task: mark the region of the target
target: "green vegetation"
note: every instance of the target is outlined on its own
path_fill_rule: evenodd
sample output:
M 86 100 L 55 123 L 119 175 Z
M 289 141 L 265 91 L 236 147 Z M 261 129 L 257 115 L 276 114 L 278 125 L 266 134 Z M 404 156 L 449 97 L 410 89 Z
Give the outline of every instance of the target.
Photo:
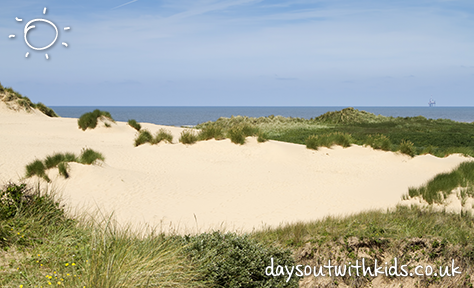
M 9 260 L 5 261 L 0 260 L 0 287 L 7 287 L 153 287 L 231 287 L 297 287 L 297 279 L 288 282 L 264 275 L 265 268 L 269 263 L 269 257 L 273 257 L 277 260 L 290 266 L 294 263 L 288 250 L 258 243 L 247 235 L 226 234 L 218 232 L 193 236 L 166 235 L 154 232 L 148 233 L 136 233 L 126 227 L 120 227 L 112 220 L 98 221 L 92 217 L 69 218 L 52 193 L 42 192 L 38 189 L 30 189 L 25 185 L 10 184 L 0 191 L 0 247 Z
M 0 100 L 6 103 L 10 109 L 17 110 L 21 108 L 27 111 L 31 111 L 31 109 L 37 109 L 47 116 L 52 117 L 59 117 L 54 111 L 54 110 L 46 106 L 40 102 L 36 104 L 31 101 L 28 97 L 22 95 L 11 88 L 7 88 L 3 87 L 0 82 Z
M 442 203 L 452 192 L 456 188 L 461 187 L 461 198 L 466 198 L 467 196 L 474 197 L 474 162 L 463 162 L 455 169 L 448 173 L 443 173 L 439 174 L 425 184 L 418 188 L 410 188 L 407 196 L 413 197 L 420 196 L 429 203 Z
M 173 139 L 173 136 L 170 131 L 165 129 L 161 128 L 156 134 L 154 138 L 151 133 L 147 130 L 146 129 L 140 130 L 138 135 L 136 139 L 135 140 L 135 147 L 147 143 L 153 144 L 152 145 L 160 143 L 162 141 L 164 141 L 168 143 L 172 143 Z
M 152 139 L 151 144 L 157 144 L 161 142 L 162 141 L 164 141 L 171 144 L 173 141 L 173 136 L 170 131 L 165 129 L 161 128 L 156 134 L 154 138 Z
M 109 112 L 96 109 L 92 112 L 89 112 L 82 115 L 78 120 L 78 127 L 84 131 L 89 128 L 92 129 L 96 128 L 99 119 L 103 120 L 107 120 L 113 122 L 115 122 Z
M 142 130 L 140 130 L 138 135 L 136 139 L 135 140 L 135 147 L 146 143 L 150 143 L 153 139 L 153 137 L 151 133 L 148 130 L 144 129 Z
M 37 159 L 26 166 L 26 177 L 28 178 L 36 175 L 37 176 L 44 179 L 45 181 L 50 182 L 50 178 L 46 175 L 46 170 L 51 169 L 57 167 L 59 171 L 59 174 L 66 178 L 69 178 L 68 167 L 69 167 L 68 162 L 74 162 L 82 164 L 89 165 L 96 163 L 98 161 L 104 161 L 105 159 L 102 154 L 91 149 L 83 149 L 79 157 L 77 157 L 72 153 L 57 153 L 53 155 L 48 156 L 42 161 Z
M 339 145 L 343 147 L 349 147 L 353 142 L 350 135 L 348 134 L 337 132 L 336 132 L 324 135 L 315 135 L 309 136 L 306 142 L 306 147 L 312 149 L 316 149 L 323 146 L 328 148 L 334 145 Z
M 141 125 L 134 119 L 130 119 L 129 121 L 128 119 L 128 124 L 132 127 L 138 131 L 140 131 L 141 127 Z
M 221 140 L 225 138 L 224 134 L 223 127 L 214 123 L 207 125 L 201 129 L 200 134 L 199 132 L 198 139 L 201 140 L 208 140 L 212 139 Z
M 474 123 L 462 123 L 444 119 L 432 120 L 421 116 L 413 117 L 387 117 L 370 113 L 352 108 L 347 108 L 340 111 L 330 112 L 315 118 L 308 119 L 276 116 L 261 117 L 257 118 L 240 116 L 228 118 L 220 118 L 214 122 L 208 122 L 197 125 L 196 129 L 203 129 L 208 126 L 213 125 L 219 126 L 225 131 L 236 125 L 248 124 L 257 127 L 261 133 L 265 133 L 269 139 L 300 144 L 306 144 L 309 137 L 314 135 L 325 138 L 334 137 L 334 133 L 346 134 L 351 140 L 351 144 L 371 146 L 375 149 L 398 151 L 402 149 L 409 155 L 416 155 L 428 153 L 441 157 L 454 153 L 459 153 L 474 156 Z M 315 142 L 315 137 L 311 138 L 310 142 Z
M 198 137 L 193 129 L 186 129 L 182 131 L 180 137 L 179 142 L 185 144 L 193 144 L 197 142 L 198 141 Z
M 199 265 L 203 272 L 204 279 L 209 279 L 218 287 L 234 288 L 241 287 L 251 288 L 272 287 L 298 287 L 298 278 L 294 277 L 289 282 L 285 282 L 282 278 L 274 277 L 265 275 L 265 269 L 269 264 L 269 259 L 274 258 L 275 262 L 281 265 L 293 266 L 295 263 L 291 256 L 291 251 L 275 247 L 263 245 L 252 239 L 247 235 L 240 235 L 232 233 L 223 234 L 219 232 L 212 233 L 205 233 L 191 237 L 184 237 L 185 250 L 190 256 L 192 260 Z

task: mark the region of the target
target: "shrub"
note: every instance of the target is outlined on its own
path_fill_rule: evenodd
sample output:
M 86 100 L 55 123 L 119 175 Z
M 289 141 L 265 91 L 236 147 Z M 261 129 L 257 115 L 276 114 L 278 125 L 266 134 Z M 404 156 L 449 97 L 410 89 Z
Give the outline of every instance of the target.
M 181 132 L 181 133 L 179 141 L 180 142 L 184 144 L 193 144 L 197 142 L 198 138 L 195 132 L 195 130 L 190 129 L 186 129 Z
M 44 114 L 50 117 L 59 117 L 55 112 L 54 110 L 44 105 L 44 104 L 40 102 L 36 104 L 35 103 L 34 108 L 35 108 L 42 112 Z
M 411 141 L 407 140 L 402 140 L 401 144 L 400 142 L 399 150 L 401 153 L 406 154 L 412 157 L 415 155 L 415 150 L 414 145 Z
M 153 137 L 151 133 L 147 130 L 141 130 L 140 129 L 139 134 L 135 140 L 135 147 L 147 143 L 151 143 L 149 142 L 153 141 Z
M 207 125 L 202 128 L 198 136 L 199 140 L 208 140 L 213 139 L 220 140 L 225 138 L 223 129 L 221 125 L 214 123 Z
M 170 131 L 165 129 L 161 128 L 156 134 L 154 138 L 152 139 L 151 144 L 157 144 L 163 141 L 170 143 L 174 142 L 173 141 L 173 136 Z
M 83 149 L 79 158 L 79 163 L 85 164 L 88 165 L 92 164 L 98 160 L 102 161 L 106 160 L 105 159 L 102 154 L 91 149 Z
M 138 131 L 142 130 L 141 129 L 141 125 L 138 123 L 137 122 L 135 119 L 131 119 L 127 121 L 129 122 L 128 123 L 130 126 Z
M 31 193 L 31 189 L 28 189 L 25 184 L 18 185 L 10 183 L 5 186 L 4 189 L 0 190 L 0 220 L 5 220 L 13 217 L 25 206 L 31 203 L 32 197 Z
M 5 90 L 5 89 L 1 83 L 0 84 L 0 92 L 4 92 Z
M 107 119 L 114 122 L 114 121 L 110 113 L 106 111 L 102 111 L 97 109 L 92 112 L 89 112 L 82 115 L 78 120 L 78 127 L 84 131 L 89 128 L 92 129 L 96 128 L 98 121 L 98 119 Z
M 186 252 L 203 270 L 204 278 L 210 280 L 218 287 L 234 288 L 235 287 L 257 288 L 266 287 L 298 287 L 298 277 L 292 277 L 288 282 L 282 277 L 267 276 L 265 273 L 266 267 L 270 266 L 272 257 L 275 265 L 286 265 L 289 267 L 295 265 L 294 261 L 291 256 L 291 252 L 280 248 L 264 246 L 251 239 L 246 235 L 241 236 L 234 233 L 229 233 L 223 234 L 219 232 L 205 233 L 194 236 L 185 236 Z
M 45 166 L 41 160 L 36 160 L 26 166 L 26 177 L 31 177 L 35 175 L 44 179 L 48 182 L 50 182 L 50 180 L 46 174 L 45 171 L 46 170 Z

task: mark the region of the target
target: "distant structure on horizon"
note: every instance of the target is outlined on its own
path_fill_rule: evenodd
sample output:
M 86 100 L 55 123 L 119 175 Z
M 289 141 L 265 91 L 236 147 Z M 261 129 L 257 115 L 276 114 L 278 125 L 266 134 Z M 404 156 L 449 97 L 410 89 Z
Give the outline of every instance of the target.
M 436 101 L 431 98 L 430 99 L 428 103 L 429 107 L 432 107 L 436 105 Z

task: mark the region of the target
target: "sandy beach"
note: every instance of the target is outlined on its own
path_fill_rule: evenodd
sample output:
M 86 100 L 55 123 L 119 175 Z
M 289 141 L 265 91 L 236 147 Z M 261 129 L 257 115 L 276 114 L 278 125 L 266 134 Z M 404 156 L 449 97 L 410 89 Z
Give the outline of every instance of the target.
M 105 155 L 105 162 L 101 165 L 86 165 L 71 163 L 70 178 L 65 179 L 58 175 L 57 169 L 50 169 L 48 174 L 52 180 L 50 187 L 61 194 L 64 202 L 70 210 L 93 211 L 98 209 L 105 214 L 113 212 L 118 221 L 125 224 L 157 226 L 165 231 L 172 229 L 182 233 L 203 232 L 212 229 L 245 231 L 297 221 L 311 221 L 329 215 L 345 215 L 370 209 L 394 207 L 411 186 L 421 185 L 438 173 L 449 171 L 468 158 L 456 154 L 442 159 L 427 155 L 413 157 L 354 145 L 349 148 L 336 147 L 311 150 L 302 145 L 271 141 L 260 143 L 250 136 L 242 146 L 231 143 L 229 139 L 203 141 L 193 145 L 177 144 L 182 128 L 142 123 L 142 127 L 154 133 L 161 128 L 169 129 L 174 136 L 174 144 L 145 145 L 134 147 L 135 130 L 123 122 L 118 122 L 110 128 L 100 127 L 93 130 L 81 131 L 77 126 L 77 119 L 65 118 L 50 118 L 37 111 L 31 113 L 10 111 L 0 102 L 0 150 L 0 182 L 17 181 L 25 176 L 25 165 L 36 159 L 41 159 L 56 152 L 71 152 L 79 154 L 82 148 L 91 148 Z M 25 181 L 33 183 L 39 179 L 33 178 Z

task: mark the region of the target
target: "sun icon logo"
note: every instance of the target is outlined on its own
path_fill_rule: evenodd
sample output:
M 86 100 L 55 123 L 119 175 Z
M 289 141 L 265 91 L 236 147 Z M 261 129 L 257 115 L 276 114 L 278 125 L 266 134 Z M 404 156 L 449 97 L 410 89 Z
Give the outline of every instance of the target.
M 26 24 L 24 28 L 24 39 L 27 46 L 34 50 L 39 51 L 47 50 L 48 49 L 55 44 L 58 38 L 59 34 L 59 32 L 57 26 L 51 21 L 44 19 L 33 19 Z M 28 36 L 29 31 L 35 28 L 36 27 L 32 24 L 38 22 L 42 22 L 46 23 L 50 25 L 54 28 L 55 32 L 55 37 L 53 41 L 48 45 L 43 47 L 35 47 L 31 45 L 28 41 L 27 34 Z M 18 22 L 22 22 L 24 20 L 17 17 L 14 19 Z M 15 35 L 9 35 L 9 39 L 13 39 L 17 36 Z M 47 11 L 47 8 L 43 8 L 43 15 L 45 15 Z M 64 27 L 64 31 L 68 31 L 72 28 L 68 27 Z M 67 48 L 68 44 L 62 41 L 62 45 Z M 30 56 L 28 51 L 25 56 L 26 58 Z M 45 54 L 46 59 L 49 60 L 49 55 Z

